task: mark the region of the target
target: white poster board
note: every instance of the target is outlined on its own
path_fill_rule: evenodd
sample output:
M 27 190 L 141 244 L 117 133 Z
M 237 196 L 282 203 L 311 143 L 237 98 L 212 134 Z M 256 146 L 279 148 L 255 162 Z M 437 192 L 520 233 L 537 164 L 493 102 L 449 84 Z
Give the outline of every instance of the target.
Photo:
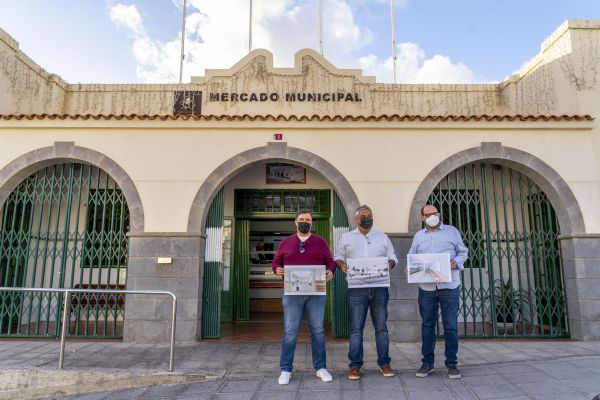
M 421 254 L 409 254 L 407 257 L 408 279 L 408 283 L 436 283 L 451 282 L 451 278 L 450 257 L 449 253 L 425 253 Z
M 387 257 L 380 257 L 376 258 L 352 258 L 345 260 L 348 268 L 346 275 L 348 284 L 348 288 L 385 287 L 389 287 L 390 285 L 389 263 Z
M 284 294 L 289 295 L 326 295 L 326 270 L 324 265 L 315 266 L 311 265 L 304 266 L 296 265 L 284 266 Z

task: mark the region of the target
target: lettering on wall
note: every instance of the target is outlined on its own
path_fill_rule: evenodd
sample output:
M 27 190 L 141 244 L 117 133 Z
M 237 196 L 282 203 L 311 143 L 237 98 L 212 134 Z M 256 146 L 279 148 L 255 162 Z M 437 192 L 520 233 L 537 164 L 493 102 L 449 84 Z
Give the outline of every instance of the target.
M 264 93 L 244 92 L 240 93 L 228 92 L 216 92 L 208 94 L 208 100 L 212 102 L 257 102 L 276 101 L 283 100 L 287 102 L 361 102 L 362 100 L 358 93 L 347 92 L 300 92 L 284 93 L 282 97 L 279 93 Z

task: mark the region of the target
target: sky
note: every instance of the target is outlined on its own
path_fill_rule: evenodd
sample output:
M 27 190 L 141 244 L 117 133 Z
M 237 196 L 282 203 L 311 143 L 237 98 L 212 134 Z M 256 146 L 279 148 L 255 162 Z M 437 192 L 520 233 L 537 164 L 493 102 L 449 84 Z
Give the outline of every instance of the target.
M 179 81 L 179 67 L 183 0 L 0 0 L 0 27 L 16 39 L 25 53 L 48 72 L 57 74 L 70 83 L 175 83 Z M 397 83 L 464 83 L 497 82 L 516 72 L 540 51 L 540 44 L 566 19 L 600 19 L 600 0 L 394 0 L 394 9 L 397 62 Z M 338 68 L 361 68 L 365 75 L 375 75 L 378 82 L 393 82 L 390 0 L 323 0 L 323 55 Z M 189 82 L 191 76 L 202 76 L 206 68 L 229 68 L 248 53 L 249 0 L 188 0 L 183 82 Z M 303 48 L 319 49 L 319 0 L 253 0 L 253 48 L 265 48 L 273 52 L 275 67 L 292 67 L 294 53 Z

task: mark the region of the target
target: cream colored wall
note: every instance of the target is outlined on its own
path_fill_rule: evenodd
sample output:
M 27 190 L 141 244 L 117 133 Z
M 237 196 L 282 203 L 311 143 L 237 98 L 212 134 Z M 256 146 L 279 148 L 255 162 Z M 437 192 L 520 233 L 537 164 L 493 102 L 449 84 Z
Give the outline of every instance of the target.
M 150 232 L 186 232 L 191 203 L 202 182 L 221 164 L 242 151 L 267 145 L 274 131 L 283 133 L 288 146 L 301 148 L 326 160 L 335 166 L 354 188 L 360 202 L 370 204 L 374 209 L 378 229 L 388 232 L 406 232 L 411 202 L 418 187 L 428 173 L 443 160 L 465 149 L 481 146 L 481 142 L 498 142 L 530 153 L 546 162 L 569 184 L 582 209 L 587 232 L 600 232 L 600 177 L 592 131 L 593 122 L 490 123 L 477 125 L 473 123 L 419 123 L 416 128 L 400 123 L 384 128 L 374 123 L 369 124 L 353 123 L 352 127 L 342 124 L 305 123 L 303 127 L 288 128 L 275 124 L 257 129 L 253 123 L 232 123 L 217 130 L 201 122 L 188 121 L 178 127 L 170 127 L 168 121 L 159 129 L 150 129 L 147 122 L 121 122 L 112 128 L 89 127 L 89 123 L 74 121 L 55 122 L 53 128 L 36 127 L 40 122 L 20 122 L 11 127 L 0 127 L 0 141 L 3 145 L 0 154 L 0 168 L 19 156 L 41 147 L 50 146 L 56 141 L 74 141 L 77 146 L 87 147 L 105 154 L 119 164 L 135 182 L 144 206 L 146 230 Z M 259 187 L 263 177 L 259 167 L 247 171 L 230 182 L 228 187 L 234 187 L 247 178 Z

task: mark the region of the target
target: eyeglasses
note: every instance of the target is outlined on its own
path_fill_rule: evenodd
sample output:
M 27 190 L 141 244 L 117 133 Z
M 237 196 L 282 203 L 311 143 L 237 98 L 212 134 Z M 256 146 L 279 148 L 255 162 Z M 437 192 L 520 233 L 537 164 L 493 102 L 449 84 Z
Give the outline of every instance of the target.
M 299 251 L 300 253 L 304 253 L 305 251 L 305 242 L 303 241 L 300 242 Z

